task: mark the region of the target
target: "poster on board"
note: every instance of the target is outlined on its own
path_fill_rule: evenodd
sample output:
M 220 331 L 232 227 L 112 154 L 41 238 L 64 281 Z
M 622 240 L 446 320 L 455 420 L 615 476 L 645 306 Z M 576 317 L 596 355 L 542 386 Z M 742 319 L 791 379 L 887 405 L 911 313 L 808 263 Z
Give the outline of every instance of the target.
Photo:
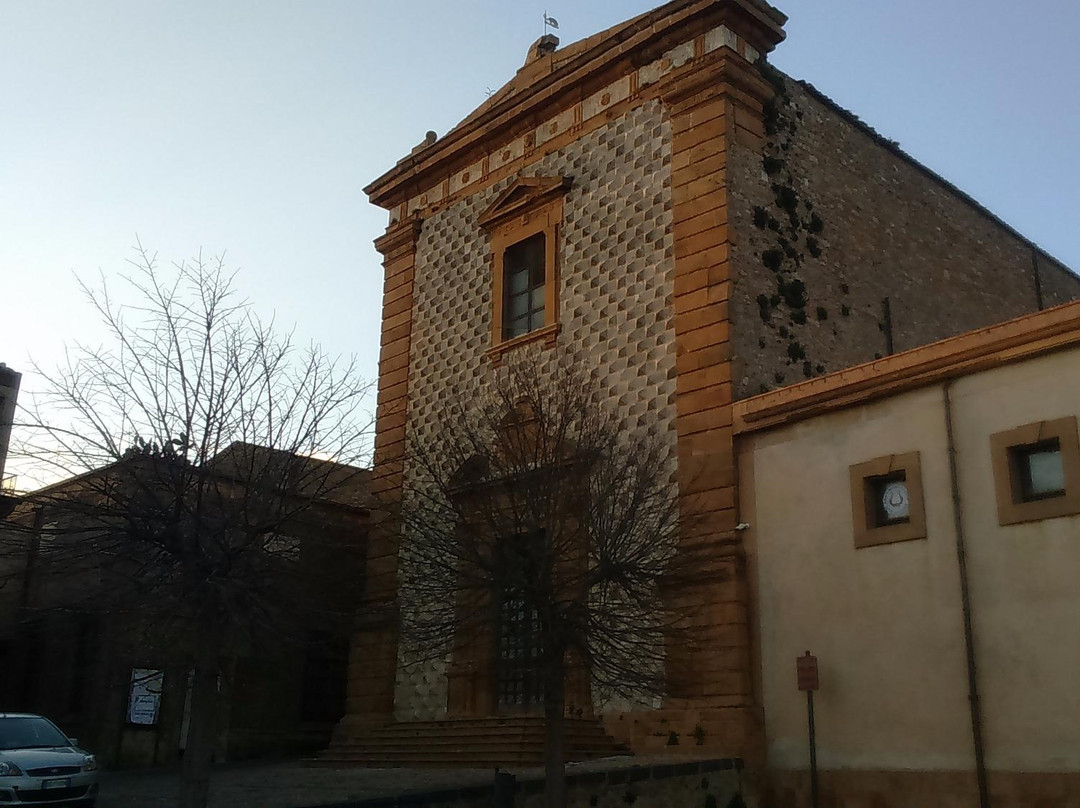
M 129 696 L 128 713 L 128 722 L 133 725 L 146 726 L 151 726 L 157 723 L 163 683 L 164 671 L 151 669 L 133 669 Z

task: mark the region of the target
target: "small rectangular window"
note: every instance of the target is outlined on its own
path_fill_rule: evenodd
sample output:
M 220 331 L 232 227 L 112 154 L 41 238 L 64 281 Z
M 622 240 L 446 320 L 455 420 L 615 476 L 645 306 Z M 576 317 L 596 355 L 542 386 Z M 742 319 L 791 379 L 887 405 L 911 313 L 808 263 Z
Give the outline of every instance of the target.
M 503 339 L 510 339 L 543 327 L 545 323 L 546 239 L 544 232 L 533 236 L 506 248 L 503 260 L 504 278 L 504 296 Z
M 571 179 L 562 177 L 520 177 L 496 198 L 478 220 L 479 225 L 490 233 L 491 267 L 491 347 L 484 353 L 496 367 L 506 353 L 527 344 L 540 343 L 547 348 L 555 347 L 559 330 L 559 269 L 558 260 L 564 196 L 571 186 Z

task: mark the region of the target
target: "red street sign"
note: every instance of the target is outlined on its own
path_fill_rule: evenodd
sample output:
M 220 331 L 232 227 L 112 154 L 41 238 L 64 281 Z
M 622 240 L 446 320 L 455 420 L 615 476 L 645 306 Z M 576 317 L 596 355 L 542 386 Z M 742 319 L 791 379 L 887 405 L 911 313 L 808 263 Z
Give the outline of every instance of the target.
M 797 675 L 798 689 L 801 691 L 816 691 L 819 687 L 819 680 L 817 658 L 807 651 L 805 655 L 797 658 Z

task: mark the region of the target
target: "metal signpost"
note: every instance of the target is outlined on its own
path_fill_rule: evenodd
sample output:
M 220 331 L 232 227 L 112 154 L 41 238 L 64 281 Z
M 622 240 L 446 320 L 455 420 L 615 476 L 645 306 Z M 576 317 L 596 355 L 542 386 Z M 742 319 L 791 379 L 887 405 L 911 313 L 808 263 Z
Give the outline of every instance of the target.
M 805 655 L 797 658 L 797 675 L 798 689 L 806 692 L 807 698 L 810 762 L 811 802 L 812 808 L 818 808 L 818 794 L 816 748 L 813 694 L 819 687 L 819 680 L 817 658 L 807 651 Z

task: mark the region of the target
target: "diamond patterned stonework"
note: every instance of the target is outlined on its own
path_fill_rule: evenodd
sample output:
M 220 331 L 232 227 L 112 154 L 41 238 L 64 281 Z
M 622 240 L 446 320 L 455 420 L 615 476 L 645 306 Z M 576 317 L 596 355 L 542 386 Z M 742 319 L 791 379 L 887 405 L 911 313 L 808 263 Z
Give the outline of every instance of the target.
M 649 423 L 670 436 L 674 480 L 675 420 L 675 357 L 671 175 L 671 129 L 658 101 L 649 101 L 524 169 L 521 176 L 567 176 L 574 180 L 565 198 L 559 248 L 561 283 L 558 306 L 561 329 L 554 348 L 524 347 L 537 352 L 542 365 L 565 353 L 579 358 L 596 377 L 601 399 L 627 427 Z M 407 442 L 434 441 L 439 410 L 448 401 L 479 400 L 492 383 L 494 372 L 484 352 L 491 347 L 492 265 L 488 235 L 476 221 L 498 195 L 519 177 L 511 176 L 426 219 L 417 245 L 409 384 Z M 399 654 L 395 701 L 396 718 L 401 721 L 435 719 L 445 715 L 447 693 L 444 664 L 409 664 L 410 650 L 402 645 Z

